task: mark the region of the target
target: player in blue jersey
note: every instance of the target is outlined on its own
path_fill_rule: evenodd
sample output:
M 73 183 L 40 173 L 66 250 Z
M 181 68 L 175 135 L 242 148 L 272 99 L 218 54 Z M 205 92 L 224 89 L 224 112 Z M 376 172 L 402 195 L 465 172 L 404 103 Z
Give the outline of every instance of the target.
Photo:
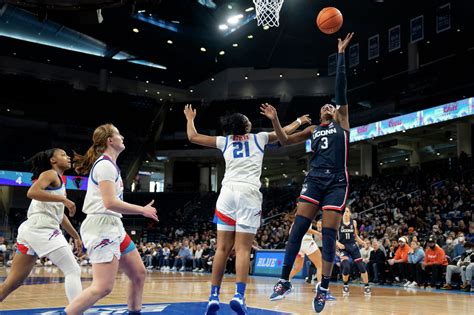
M 281 127 L 276 110 L 271 106 L 264 104 L 261 108 L 261 113 L 271 120 L 278 138 L 282 145 L 304 142 L 310 137 L 313 154 L 310 163 L 310 169 L 302 188 L 294 224 L 289 237 L 285 255 L 281 278 L 275 286 L 270 299 L 275 300 L 281 298 L 291 291 L 291 284 L 288 280 L 290 272 L 301 245 L 303 238 L 319 210 L 323 210 L 323 223 L 322 236 L 323 245 L 322 256 L 323 260 L 322 269 L 323 274 L 322 281 L 316 285 L 316 295 L 313 301 L 313 309 L 318 313 L 322 311 L 324 307 L 335 255 L 337 233 L 341 220 L 341 215 L 347 201 L 349 181 L 347 167 L 349 132 L 350 128 L 349 124 L 347 95 L 347 88 L 344 51 L 353 37 L 353 33 L 349 33 L 344 40 L 338 39 L 338 53 L 335 96 L 336 100 L 336 107 L 329 104 L 324 105 L 320 111 L 320 125 L 312 125 L 300 132 L 288 136 Z
M 356 244 L 357 241 L 360 245 L 365 245 L 364 241 L 358 236 L 357 227 L 357 222 L 351 218 L 351 211 L 349 207 L 346 207 L 341 224 L 339 228 L 339 241 L 337 242 L 337 246 L 341 251 L 341 257 L 351 258 L 357 266 L 361 274 L 364 285 L 364 295 L 368 296 L 371 295 L 371 289 L 368 282 L 368 274 L 364 263 L 361 256 L 360 251 Z M 341 269 L 344 283 L 343 290 L 343 296 L 349 296 L 349 288 L 348 284 L 350 273 L 351 264 L 349 259 L 345 259 L 341 261 Z

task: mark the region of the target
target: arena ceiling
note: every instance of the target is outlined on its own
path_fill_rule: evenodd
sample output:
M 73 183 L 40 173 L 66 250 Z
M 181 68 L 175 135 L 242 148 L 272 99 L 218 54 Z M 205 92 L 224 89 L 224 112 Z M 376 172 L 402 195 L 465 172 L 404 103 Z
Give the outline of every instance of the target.
M 473 46 L 472 25 L 469 20 L 474 8 L 472 1 L 451 1 L 452 21 L 452 31 L 436 35 L 434 23 L 437 7 L 450 0 L 426 0 L 401 2 L 397 0 L 362 0 L 354 1 L 332 0 L 286 0 L 280 16 L 280 27 L 266 30 L 256 25 L 252 0 L 231 1 L 227 0 L 148 0 L 128 1 L 124 0 L 92 1 L 59 1 L 9 0 L 30 13 L 42 23 L 52 22 L 70 29 L 74 34 L 96 40 L 103 44 L 103 58 L 42 45 L 22 40 L 20 35 L 13 38 L 4 33 L 0 37 L 3 48 L 1 53 L 32 60 L 92 71 L 105 68 L 117 75 L 160 84 L 186 88 L 211 77 L 216 73 L 230 67 L 254 67 L 260 69 L 277 67 L 286 68 L 318 68 L 323 76 L 327 71 L 328 55 L 336 51 L 337 37 L 353 30 L 356 34 L 354 43 L 360 43 L 360 63 L 358 67 L 360 80 L 388 76 L 408 67 L 406 45 L 410 19 L 421 14 L 425 15 L 425 40 L 418 45 L 424 63 L 442 58 L 461 49 Z M 324 35 L 315 27 L 315 18 L 318 11 L 327 6 L 339 7 L 344 17 L 344 24 L 340 32 L 333 36 Z M 388 53 L 387 48 L 387 33 L 389 28 L 398 24 L 402 26 L 402 47 L 398 53 Z M 369 37 L 380 33 L 381 53 L 377 60 L 367 61 L 367 41 Z M 229 25 L 228 18 L 239 14 L 243 16 L 236 25 Z M 167 70 L 154 67 L 132 64 L 126 60 L 161 66 Z M 103 7 L 101 14 L 103 20 L 99 25 L 95 8 Z M 39 29 L 40 36 L 47 36 L 47 26 Z M 224 31 L 219 29 L 220 24 L 227 24 L 231 27 Z M 85 4 L 78 7 L 65 6 L 72 2 Z M 28 23 L 22 23 L 22 32 L 30 32 L 27 27 Z M 48 3 L 48 8 L 42 8 L 38 3 Z M 0 28 L 6 29 L 5 23 Z M 124 58 L 115 58 L 120 55 Z

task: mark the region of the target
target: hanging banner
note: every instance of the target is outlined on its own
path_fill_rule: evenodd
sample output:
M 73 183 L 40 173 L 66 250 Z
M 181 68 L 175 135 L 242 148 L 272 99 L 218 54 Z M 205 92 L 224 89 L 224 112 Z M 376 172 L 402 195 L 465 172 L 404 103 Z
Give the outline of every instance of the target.
M 448 30 L 451 29 L 451 3 L 447 3 L 437 8 L 436 21 L 436 33 L 440 33 Z
M 414 43 L 420 41 L 424 39 L 424 19 L 423 15 L 418 16 L 418 17 L 411 19 L 410 24 L 410 39 L 411 43 Z
M 379 57 L 379 36 L 378 34 L 373 36 L 368 39 L 368 60 L 371 60 Z
M 401 41 L 400 24 L 389 29 L 388 36 L 389 40 L 388 41 L 389 46 L 388 49 L 389 52 L 395 51 L 401 48 Z

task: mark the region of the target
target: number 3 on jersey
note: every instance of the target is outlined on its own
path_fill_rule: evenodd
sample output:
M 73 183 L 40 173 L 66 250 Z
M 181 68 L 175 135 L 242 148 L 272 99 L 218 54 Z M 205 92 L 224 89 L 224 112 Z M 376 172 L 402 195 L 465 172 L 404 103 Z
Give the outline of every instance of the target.
M 322 137 L 321 140 L 321 144 L 320 148 L 323 149 L 327 149 L 328 147 L 328 138 L 326 137 Z
M 249 157 L 250 155 L 249 142 L 245 141 L 247 142 L 233 142 L 233 157 L 236 158 Z M 245 146 L 245 150 L 244 152 L 244 148 Z

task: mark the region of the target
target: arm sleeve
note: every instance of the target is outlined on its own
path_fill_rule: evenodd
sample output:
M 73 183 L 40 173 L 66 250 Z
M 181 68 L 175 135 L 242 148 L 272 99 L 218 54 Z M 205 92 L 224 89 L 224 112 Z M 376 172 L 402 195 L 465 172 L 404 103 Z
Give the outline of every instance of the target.
M 109 161 L 105 160 L 98 163 L 97 163 L 95 167 L 94 166 L 93 177 L 98 184 L 102 181 L 110 181 L 115 182 L 118 176 L 118 173 L 116 167 Z
M 337 58 L 336 80 L 335 93 L 335 97 L 336 105 L 348 105 L 347 96 L 347 82 L 345 64 L 345 53 L 338 53 Z
M 222 151 L 224 151 L 226 144 L 227 137 L 217 136 L 216 139 L 216 147 Z

